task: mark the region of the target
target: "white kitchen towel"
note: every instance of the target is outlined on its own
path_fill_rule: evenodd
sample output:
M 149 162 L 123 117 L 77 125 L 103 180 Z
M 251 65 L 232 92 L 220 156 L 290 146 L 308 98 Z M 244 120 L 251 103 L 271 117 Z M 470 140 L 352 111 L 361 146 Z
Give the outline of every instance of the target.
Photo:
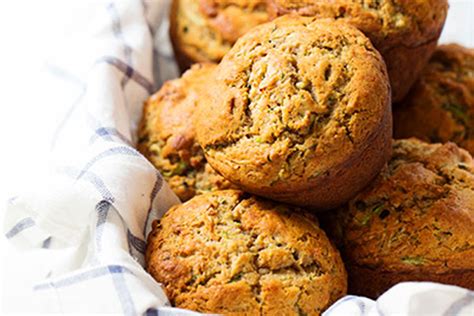
M 183 315 L 190 312 L 171 308 L 162 289 L 143 268 L 146 235 L 153 220 L 160 217 L 170 206 L 179 202 L 155 168 L 133 147 L 143 102 L 164 80 L 177 76 L 176 68 L 167 36 L 167 20 L 168 0 L 143 1 L 135 0 L 107 1 L 90 1 L 88 14 L 75 19 L 76 26 L 66 41 L 59 43 L 54 55 L 47 63 L 44 83 L 40 82 L 50 94 L 48 109 L 62 114 L 51 140 L 51 170 L 25 192 L 8 201 L 4 224 L 6 238 L 19 248 L 51 258 L 46 270 L 31 287 L 32 300 L 24 303 L 34 306 L 37 312 L 85 313 L 116 313 L 130 315 Z M 349 296 L 341 299 L 325 315 L 362 315 L 425 314 L 452 315 L 465 313 L 472 315 L 474 310 L 474 293 L 459 288 L 428 283 L 406 283 L 393 288 L 375 302 L 365 298 Z

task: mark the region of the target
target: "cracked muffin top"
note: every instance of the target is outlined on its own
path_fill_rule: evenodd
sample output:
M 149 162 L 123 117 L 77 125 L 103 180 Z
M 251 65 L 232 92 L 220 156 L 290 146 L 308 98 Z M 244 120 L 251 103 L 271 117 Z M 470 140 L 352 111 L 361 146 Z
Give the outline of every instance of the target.
M 244 34 L 253 27 L 268 20 L 268 14 L 266 8 L 266 0 L 173 0 L 170 20 L 171 24 L 170 31 L 175 50 L 178 50 L 178 61 L 183 69 L 188 67 L 195 62 L 199 62 L 220 61 L 224 55 L 231 47 L 240 36 Z
M 139 135 L 138 149 L 150 160 L 168 182 L 171 188 L 182 201 L 188 200 L 196 194 L 212 190 L 230 188 L 230 183 L 224 179 L 209 166 L 200 147 L 195 140 L 195 131 L 192 118 L 202 86 L 208 84 L 208 78 L 215 69 L 215 64 L 197 64 L 184 74 L 182 78 L 166 82 L 158 92 L 149 98 L 145 104 Z
M 474 49 L 464 47 L 454 44 L 439 46 L 418 81 L 404 101 L 394 109 L 394 134 L 396 138 L 416 137 L 429 142 L 442 142 L 453 141 L 474 155 Z
M 164 285 L 167 294 L 174 306 L 202 312 L 238 315 L 318 315 L 347 292 L 346 273 L 338 252 L 329 241 L 319 226 L 316 218 L 292 207 L 251 196 L 240 191 L 229 190 L 213 192 L 198 196 L 183 204 L 171 208 L 159 222 L 154 222 L 152 231 L 149 236 L 146 257 L 147 269 L 156 280 Z
M 393 141 L 393 157 L 374 182 L 336 213 L 329 214 L 328 225 L 328 232 L 339 245 L 349 271 L 352 266 L 368 268 L 373 271 L 398 272 L 400 275 L 415 271 L 418 278 L 430 279 L 430 274 L 459 273 L 458 278 L 468 277 L 468 270 L 473 276 L 474 266 L 474 233 L 474 162 L 469 153 L 452 143 L 440 144 L 429 144 L 413 139 Z M 474 289 L 474 282 L 469 286 Z
M 380 170 L 389 157 L 391 132 L 390 93 L 385 66 L 379 54 L 365 36 L 355 28 L 342 22 L 309 18 L 285 16 L 256 28 L 242 37 L 216 68 L 215 81 L 209 87 L 206 97 L 206 106 L 198 106 L 196 118 L 198 126 L 197 137 L 210 164 L 226 178 L 250 192 L 266 196 L 280 201 L 320 208 L 334 207 L 355 194 Z M 362 166 L 361 159 L 367 159 Z

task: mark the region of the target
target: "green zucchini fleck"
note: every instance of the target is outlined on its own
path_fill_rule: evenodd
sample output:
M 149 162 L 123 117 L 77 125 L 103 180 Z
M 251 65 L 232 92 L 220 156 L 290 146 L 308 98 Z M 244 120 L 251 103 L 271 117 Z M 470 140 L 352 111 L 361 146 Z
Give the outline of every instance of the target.
M 185 172 L 188 167 L 187 163 L 183 161 L 180 161 L 175 165 L 174 169 L 170 170 L 167 170 L 162 172 L 165 177 L 169 177 L 177 175 L 181 175 Z
M 371 211 L 367 212 L 361 220 L 356 219 L 362 227 L 368 224 L 373 216 L 376 215 L 378 216 L 382 212 L 384 208 L 384 204 L 380 204 L 374 207 L 373 207 Z
M 401 258 L 401 261 L 406 264 L 419 266 L 420 265 L 424 265 L 426 261 L 423 257 L 419 256 L 412 256 L 414 257 L 408 256 L 406 256 Z
M 455 119 L 460 120 L 463 124 L 467 125 L 469 122 L 469 116 L 466 112 L 466 110 L 462 105 L 450 103 L 446 103 L 442 105 L 442 108 L 448 111 L 452 114 Z
M 243 276 L 243 272 L 239 272 L 239 273 L 233 276 L 232 277 L 230 280 L 230 282 L 235 282 L 241 280 Z

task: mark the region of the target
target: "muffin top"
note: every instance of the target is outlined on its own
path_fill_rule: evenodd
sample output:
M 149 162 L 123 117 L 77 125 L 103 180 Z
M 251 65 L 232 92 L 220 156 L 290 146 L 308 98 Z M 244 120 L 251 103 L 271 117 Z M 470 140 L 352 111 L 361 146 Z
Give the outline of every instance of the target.
M 440 31 L 440 26 L 444 24 L 447 13 L 448 5 L 447 0 L 415 0 L 411 1 L 401 0 L 339 0 L 335 1 L 319 0 L 269 0 L 270 18 L 293 12 L 306 16 L 313 16 L 339 19 L 350 23 L 358 28 L 368 36 L 374 45 L 382 54 L 388 49 L 401 43 L 405 46 L 419 45 L 437 39 Z
M 414 271 L 421 270 L 427 273 L 441 273 L 474 268 L 474 233 L 474 163 L 472 157 L 464 150 L 451 143 L 443 144 L 428 144 L 415 139 L 393 141 L 393 158 L 374 182 L 335 214 L 329 214 L 327 231 L 341 247 L 341 251 L 347 265 L 363 266 L 384 271 Z
M 454 44 L 439 46 L 418 81 L 402 104 L 396 107 L 394 113 L 394 133 L 396 138 L 401 138 L 414 136 L 427 141 L 436 142 L 442 142 L 453 141 L 474 155 L 474 50 Z
M 355 28 L 342 22 L 299 17 L 285 16 L 256 28 L 242 37 L 225 57 L 216 70 L 215 82 L 210 86 L 206 95 L 206 107 L 198 107 L 196 119 L 200 127 L 197 133 L 198 140 L 212 166 L 229 179 L 250 191 L 266 187 L 297 192 L 301 189 L 311 187 L 318 179 L 339 168 L 347 167 L 364 149 L 381 129 L 383 124 L 388 125 L 390 93 L 385 66 L 379 54 L 365 36 Z
M 177 23 L 172 29 L 175 33 L 175 40 L 178 40 L 180 47 L 193 57 L 194 61 L 219 61 L 235 42 L 239 37 L 255 26 L 268 21 L 268 14 L 266 8 L 266 0 L 174 0 L 172 16 L 173 14 L 172 23 Z
M 215 64 L 196 64 L 179 79 L 166 82 L 160 90 L 146 101 L 139 133 L 139 141 L 138 148 L 154 165 L 168 182 L 171 188 L 181 200 L 188 200 L 196 194 L 205 191 L 230 187 L 230 183 L 217 174 L 207 163 L 203 153 L 195 138 L 195 131 L 192 118 L 201 89 L 209 83 L 208 79 L 215 68 Z
M 318 315 L 346 292 L 347 283 L 345 270 L 339 254 L 319 227 L 316 218 L 292 207 L 251 196 L 240 191 L 228 190 L 209 193 L 195 197 L 184 204 L 171 208 L 159 222 L 155 222 L 148 240 L 147 255 L 147 269 L 165 288 L 167 294 L 174 306 L 210 313 L 232 313 L 252 315 L 264 314 L 295 315 Z

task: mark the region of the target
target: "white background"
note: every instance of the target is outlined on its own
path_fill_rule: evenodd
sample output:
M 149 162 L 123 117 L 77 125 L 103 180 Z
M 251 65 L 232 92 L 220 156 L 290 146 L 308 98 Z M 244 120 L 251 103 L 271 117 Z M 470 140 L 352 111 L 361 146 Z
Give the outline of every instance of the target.
M 0 223 L 3 215 L 3 200 L 19 191 L 26 182 L 34 182 L 38 175 L 48 169 L 48 153 L 50 136 L 60 118 L 60 113 L 49 113 L 47 100 L 49 96 L 44 94 L 55 92 L 39 89 L 40 74 L 47 56 L 51 56 L 54 49 L 69 32 L 81 32 L 74 24 L 76 18 L 87 13 L 88 6 L 93 0 L 70 1 L 42 0 L 0 0 L 0 204 Z M 3 290 L 1 303 L 7 308 L 21 310 L 21 301 L 28 298 L 22 297 L 23 290 L 35 276 L 31 274 L 30 266 L 40 264 L 42 260 L 34 262 L 28 260 L 28 255 L 18 253 L 1 238 L 0 246 L 2 257 L 0 261 L 3 265 L 0 282 Z M 457 41 L 474 48 L 474 0 L 451 0 L 451 9 L 449 13 L 447 25 L 443 33 L 442 42 Z

